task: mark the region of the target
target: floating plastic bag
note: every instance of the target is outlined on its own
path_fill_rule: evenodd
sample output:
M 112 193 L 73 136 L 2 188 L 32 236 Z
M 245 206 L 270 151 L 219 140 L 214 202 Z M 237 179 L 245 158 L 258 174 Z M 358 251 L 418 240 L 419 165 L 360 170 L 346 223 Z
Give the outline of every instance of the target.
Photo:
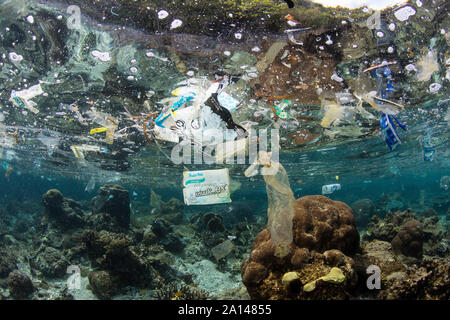
M 216 163 L 221 163 L 230 161 L 230 160 L 234 162 L 235 157 L 237 154 L 238 161 L 238 165 L 240 162 L 240 158 L 245 163 L 245 155 L 247 150 L 248 142 L 248 138 L 230 141 L 218 144 L 216 147 L 215 159 Z
M 16 91 L 12 90 L 11 95 L 9 100 L 16 106 L 21 108 L 25 108 L 36 114 L 40 112 L 36 107 L 35 109 L 36 103 L 31 100 L 31 99 L 44 93 L 42 89 L 40 84 L 38 84 L 25 89 L 20 91 Z
M 151 188 L 150 205 L 151 207 L 159 209 L 161 206 L 162 201 L 162 197 L 155 192 Z
M 85 159 L 85 155 L 84 152 L 106 152 L 107 149 L 105 148 L 101 148 L 100 146 L 92 145 L 88 145 L 84 144 L 82 145 L 73 145 L 70 147 L 76 158 L 81 159 Z
M 227 256 L 233 250 L 234 246 L 234 245 L 231 240 L 227 240 L 223 242 L 216 246 L 211 249 L 212 253 L 217 261 Z
M 89 181 L 85 188 L 86 193 L 87 192 L 91 192 L 95 188 L 96 182 L 94 177 L 92 177 Z
M 327 194 L 331 194 L 336 191 L 341 189 L 341 185 L 339 184 L 329 184 L 331 185 L 326 185 L 322 186 L 322 193 L 323 195 Z
M 92 122 L 102 125 L 102 128 L 95 128 L 90 131 L 90 135 L 101 132 L 106 132 L 105 141 L 108 144 L 113 144 L 114 140 L 114 134 L 118 127 L 118 119 L 106 113 L 98 111 L 94 108 L 90 108 L 92 109 L 85 113 L 91 118 Z
M 240 102 L 229 94 L 223 91 L 217 93 L 221 87 L 221 82 L 213 82 L 203 79 L 192 79 L 192 83 L 175 89 L 172 93 L 178 99 L 169 98 L 161 100 L 161 103 L 171 103 L 155 120 L 155 137 L 158 139 L 178 143 L 180 136 L 184 140 L 191 140 L 195 142 L 200 143 L 204 146 L 217 144 L 224 140 L 227 141 L 233 140 L 238 136 L 245 136 L 246 131 L 240 126 L 233 121 L 231 114 L 238 107 Z M 222 139 L 209 141 L 204 133 L 211 129 L 217 129 L 223 133 Z
M 227 168 L 223 168 L 225 169 L 197 171 L 185 171 L 183 174 L 183 182 L 184 190 L 183 188 L 184 201 L 186 205 L 199 205 L 214 204 L 227 203 L 231 202 L 229 185 L 230 185 L 229 173 Z

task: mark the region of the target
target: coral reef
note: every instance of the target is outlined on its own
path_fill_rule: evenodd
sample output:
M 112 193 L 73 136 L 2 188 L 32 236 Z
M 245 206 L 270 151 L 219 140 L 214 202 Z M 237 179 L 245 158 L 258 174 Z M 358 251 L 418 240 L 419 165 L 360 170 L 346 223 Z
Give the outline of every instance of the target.
M 103 231 L 98 232 L 90 230 L 83 235 L 83 242 L 86 247 L 88 256 L 93 266 L 106 271 L 113 277 L 117 277 L 118 285 L 131 285 L 143 286 L 148 285 L 151 280 L 152 275 L 150 271 L 149 263 L 136 253 L 132 245 L 132 241 L 127 235 Z
M 379 240 L 391 242 L 395 249 L 396 253 L 417 258 L 421 257 L 422 253 L 429 256 L 439 256 L 443 257 L 449 255 L 449 250 L 446 238 L 446 233 L 437 216 L 431 210 L 425 215 L 418 216 L 409 209 L 404 211 L 399 211 L 395 213 L 388 213 L 383 220 L 377 216 L 373 216 L 369 224 L 367 232 L 363 235 L 363 241 Z M 407 223 L 411 221 L 416 221 L 412 223 Z
M 323 196 L 306 196 L 296 200 L 294 208 L 293 227 L 293 241 L 289 248 L 289 254 L 283 258 L 276 257 L 274 244 L 272 242 L 269 230 L 266 228 L 257 235 L 249 259 L 245 260 L 241 268 L 242 279 L 252 299 L 290 299 L 294 298 L 309 299 L 333 299 L 343 299 L 351 297 L 349 292 L 355 283 L 355 274 L 353 268 L 353 260 L 345 254 L 354 255 L 359 248 L 359 236 L 350 207 L 341 202 L 332 200 Z M 282 283 L 283 275 L 287 272 L 296 272 L 299 278 L 287 286 Z M 337 271 L 333 267 L 340 268 L 345 280 L 333 281 L 323 281 L 330 278 L 324 277 L 329 274 L 336 275 Z M 312 282 L 315 282 L 306 287 L 306 292 L 304 286 Z
M 435 258 L 431 259 L 424 259 L 418 266 L 414 266 L 410 268 L 405 272 L 391 279 L 386 285 L 384 290 L 380 290 L 377 296 L 378 299 L 386 299 L 390 300 L 407 299 L 432 300 L 448 300 L 450 296 L 450 263 L 440 258 Z
M 195 285 L 187 285 L 183 283 L 176 282 L 172 282 L 167 284 L 163 283 L 159 284 L 159 288 L 155 291 L 159 300 L 206 300 L 208 297 L 208 293 L 205 291 L 196 287 Z
M 178 234 L 179 233 L 174 232 L 172 225 L 166 220 L 161 218 L 157 218 L 152 221 L 151 225 L 151 229 L 154 234 L 158 237 L 157 242 L 161 245 L 167 250 L 174 252 L 178 252 L 182 250 L 184 246 L 183 242 Z
M 29 277 L 25 274 L 17 270 L 13 270 L 8 276 L 8 286 L 10 293 L 14 298 L 19 299 L 26 299 L 35 289 L 33 284 Z
M 362 251 L 354 256 L 355 265 L 355 269 L 361 282 L 362 289 L 367 290 L 365 280 L 368 276 L 366 272 L 368 267 L 374 265 L 379 267 L 381 271 L 381 288 L 383 289 L 387 287 L 387 282 L 391 277 L 395 277 L 398 273 L 406 271 L 406 267 L 399 258 L 394 255 L 391 244 L 389 242 L 378 240 L 375 240 L 361 244 Z
M 368 226 L 367 232 L 363 236 L 363 240 L 365 241 L 376 240 L 374 239 L 391 242 L 396 235 L 399 230 L 401 225 L 405 222 L 409 220 L 416 219 L 415 214 L 410 210 L 403 211 L 398 211 L 395 213 L 388 213 L 384 219 L 377 216 L 373 216 Z
M 416 220 L 409 220 L 401 226 L 400 230 L 391 242 L 394 253 L 417 258 L 421 258 L 423 253 L 423 234 L 422 227 L 420 222 Z
M 127 190 L 119 185 L 111 184 L 107 184 L 98 189 L 98 195 L 92 199 L 92 213 L 93 215 L 101 213 L 105 213 L 111 216 L 119 228 L 126 230 L 129 228 L 131 211 L 130 210 L 130 203 L 129 194 Z
M 17 258 L 14 253 L 11 252 L 8 248 L 0 247 L 0 257 L 1 255 L 0 264 L 0 278 L 3 278 L 8 276 L 10 272 L 17 268 Z
M 110 275 L 107 271 L 100 270 L 100 271 L 95 270 L 90 272 L 88 276 L 89 282 L 91 289 L 95 295 L 101 299 L 110 299 L 114 291 L 114 285 Z
M 43 219 L 48 221 L 50 223 L 56 223 L 56 225 L 65 228 L 73 228 L 82 227 L 85 223 L 84 218 L 84 214 L 81 209 L 79 204 L 71 199 L 65 198 L 60 191 L 56 189 L 52 189 L 47 191 L 42 197 L 42 200 L 45 207 L 45 214 Z
M 55 278 L 64 276 L 69 265 L 69 263 L 66 258 L 62 252 L 52 247 L 41 246 L 41 247 L 30 260 L 31 267 L 35 269 L 40 271 L 46 277 Z
M 163 218 L 168 221 L 174 224 L 179 224 L 183 223 L 184 219 L 183 211 L 184 205 L 181 201 L 175 198 L 171 198 L 168 202 L 161 202 L 160 208 L 158 216 Z
M 368 223 L 369 223 L 372 216 L 377 212 L 375 204 L 371 199 L 365 198 L 367 199 L 361 199 L 354 202 L 351 206 L 355 219 L 356 225 L 359 227 L 366 227 Z

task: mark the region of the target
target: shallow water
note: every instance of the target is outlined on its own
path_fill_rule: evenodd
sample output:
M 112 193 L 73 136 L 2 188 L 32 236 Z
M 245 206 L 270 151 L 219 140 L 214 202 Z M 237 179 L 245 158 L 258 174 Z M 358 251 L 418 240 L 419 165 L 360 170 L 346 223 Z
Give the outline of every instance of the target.
M 62 294 L 67 274 L 56 270 L 55 264 L 39 254 L 48 247 L 56 249 L 67 265 L 82 266 L 83 290 L 70 292 L 77 299 L 106 298 L 86 285 L 88 273 L 105 268 L 95 264 L 86 252 L 86 240 L 72 240 L 84 249 L 73 255 L 76 245 L 63 245 L 55 239 L 68 238 L 88 230 L 102 231 L 92 220 L 96 213 L 92 200 L 105 184 L 119 184 L 128 191 L 131 224 L 128 230 L 104 229 L 108 231 L 126 234 L 132 239 L 131 251 L 136 253 L 138 246 L 162 281 L 121 279 L 117 285 L 120 289 L 105 297 L 119 299 L 163 298 L 155 292 L 170 283 L 194 283 L 215 298 L 257 298 L 256 292 L 242 290 L 241 265 L 249 257 L 255 236 L 267 225 L 268 196 L 263 175 L 247 178 L 244 173 L 251 163 L 247 156 L 244 164 L 176 164 L 170 156 L 175 143 L 162 140 L 155 130 L 155 119 L 177 100 L 173 91 L 181 87 L 196 88 L 196 81 L 205 83 L 195 99 L 227 74 L 236 78 L 236 83 L 225 84 L 224 91 L 240 102 L 231 115 L 236 124 L 252 124 L 253 129 L 279 129 L 280 138 L 279 162 L 285 167 L 295 199 L 322 194 L 323 185 L 339 184 L 341 189 L 325 196 L 343 202 L 355 210 L 355 201 L 369 198 L 374 207 L 366 213 L 354 213 L 362 247 L 370 240 L 363 236 L 375 228 L 369 224 L 372 214 L 381 218 L 410 209 L 425 229 L 425 258 L 449 260 L 450 165 L 449 32 L 448 4 L 443 1 L 413 1 L 383 10 L 380 19 L 374 10 L 363 7 L 351 11 L 298 3 L 290 10 L 283 1 L 219 1 L 202 6 L 191 0 L 179 5 L 157 1 L 144 1 L 140 4 L 126 1 L 67 1 L 1 0 L 0 5 L 0 238 L 6 252 L 19 252 L 15 266 L 36 281 L 50 278 L 55 283 L 49 290 L 36 285 L 34 299 L 51 299 Z M 183 171 L 229 168 L 231 203 L 184 206 Z M 42 197 L 52 188 L 78 203 L 84 226 L 59 229 Z M 380 129 L 380 118 L 388 109 L 409 128 L 405 131 L 396 126 L 401 144 L 391 152 Z M 172 240 L 156 235 L 156 240 L 145 243 L 144 233 L 160 218 L 167 219 L 182 246 L 180 252 L 169 247 Z M 217 261 L 210 249 L 237 235 L 232 252 Z M 212 231 L 201 224 L 207 212 L 219 215 L 223 229 Z M 390 62 L 390 76 L 370 73 L 363 70 L 383 62 Z M 436 231 L 430 241 L 424 218 L 437 214 Z M 203 125 L 220 120 L 220 130 L 236 133 L 214 114 Z M 359 109 L 357 97 L 371 92 L 379 100 L 366 99 Z M 0 292 L 0 298 L 16 298 L 5 285 Z M 39 93 L 30 96 L 23 91 L 40 84 Z M 414 13 L 406 18 L 397 12 L 411 7 Z M 166 274 L 156 267 L 165 264 L 173 266 Z M 77 149 L 73 146 L 95 146 L 96 151 Z M 368 28 L 368 20 L 375 18 L 376 27 Z M 113 141 L 106 140 L 104 131 L 113 135 Z M 357 292 L 355 298 L 366 297 L 366 292 Z M 390 80 L 395 90 L 386 93 Z M 275 111 L 279 107 L 286 102 L 286 109 Z M 171 208 L 162 210 L 161 201 Z M 178 199 L 174 208 L 168 201 Z M 100 127 L 101 133 L 89 131 Z M 397 233 L 403 225 L 395 225 Z M 45 234 L 49 242 L 41 241 Z

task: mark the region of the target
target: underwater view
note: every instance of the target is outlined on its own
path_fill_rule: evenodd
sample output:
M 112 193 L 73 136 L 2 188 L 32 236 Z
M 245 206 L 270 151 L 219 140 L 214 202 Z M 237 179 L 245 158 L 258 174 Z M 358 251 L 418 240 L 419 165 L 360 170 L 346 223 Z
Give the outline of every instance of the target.
M 376 1 L 288 0 L 0 0 L 0 300 L 450 300 L 450 1 L 443 0 Z

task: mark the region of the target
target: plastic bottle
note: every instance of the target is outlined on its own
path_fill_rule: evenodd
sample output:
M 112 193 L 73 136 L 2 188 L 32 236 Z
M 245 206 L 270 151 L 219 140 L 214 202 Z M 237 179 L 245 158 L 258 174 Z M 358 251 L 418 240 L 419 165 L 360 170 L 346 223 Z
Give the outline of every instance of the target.
M 331 185 L 326 185 L 322 186 L 322 194 L 324 195 L 326 194 L 330 194 L 336 191 L 341 189 L 341 185 L 339 184 L 329 184 Z
M 422 144 L 424 155 L 424 161 L 429 161 L 433 160 L 435 149 L 434 151 L 434 146 L 432 143 L 432 138 L 431 131 L 432 130 L 428 129 L 422 139 Z

